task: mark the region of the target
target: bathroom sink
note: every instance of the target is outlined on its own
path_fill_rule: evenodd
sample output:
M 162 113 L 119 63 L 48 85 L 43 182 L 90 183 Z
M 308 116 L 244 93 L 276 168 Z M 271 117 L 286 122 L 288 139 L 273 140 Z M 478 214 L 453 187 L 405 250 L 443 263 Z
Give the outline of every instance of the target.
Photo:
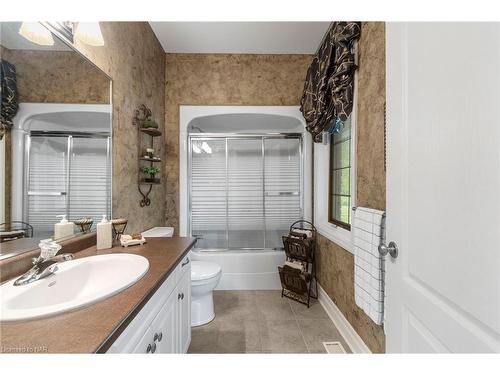
M 14 279 L 0 285 L 0 321 L 18 321 L 44 317 L 72 310 L 95 303 L 116 294 L 139 281 L 149 268 L 149 261 L 142 256 L 131 254 L 107 254 L 83 258 L 58 264 L 58 268 L 53 275 L 25 285 L 14 286 Z

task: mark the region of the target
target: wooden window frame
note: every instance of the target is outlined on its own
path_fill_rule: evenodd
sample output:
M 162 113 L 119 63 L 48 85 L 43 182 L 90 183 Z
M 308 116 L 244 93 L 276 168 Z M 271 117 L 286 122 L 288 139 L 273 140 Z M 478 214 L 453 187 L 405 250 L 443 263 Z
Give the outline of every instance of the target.
M 329 134 L 330 139 L 329 140 L 330 144 L 329 159 L 328 184 L 329 184 L 328 191 L 328 219 L 329 223 L 342 228 L 349 231 L 351 230 L 351 224 L 343 222 L 332 217 L 333 199 L 333 168 L 332 164 L 334 148 L 333 145 L 334 145 L 333 140 L 334 134 Z M 351 133 L 349 139 L 350 144 L 349 161 L 349 197 L 352 206 L 353 193 L 352 195 L 352 155 L 351 151 L 352 145 L 352 122 L 351 124 Z

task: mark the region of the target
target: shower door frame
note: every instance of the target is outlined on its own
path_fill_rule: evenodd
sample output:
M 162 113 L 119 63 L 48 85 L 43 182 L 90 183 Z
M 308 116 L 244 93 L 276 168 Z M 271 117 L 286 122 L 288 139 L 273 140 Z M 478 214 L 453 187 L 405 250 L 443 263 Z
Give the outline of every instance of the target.
M 66 182 L 65 191 L 59 195 L 65 195 L 65 205 L 66 209 L 64 213 L 69 220 L 70 192 L 71 155 L 73 148 L 73 138 L 83 138 L 106 139 L 106 158 L 107 174 L 106 213 L 112 217 L 112 134 L 107 132 L 79 132 L 57 131 L 32 131 L 28 134 L 25 134 L 24 145 L 23 191 L 23 202 L 22 217 L 24 222 L 28 222 L 28 203 L 29 189 L 30 158 L 31 142 L 31 137 L 54 137 L 67 138 L 66 173 Z M 57 192 L 48 192 L 40 195 L 56 195 Z
M 266 233 L 267 235 L 265 204 L 265 139 L 299 139 L 299 156 L 300 160 L 299 165 L 299 199 L 300 219 L 304 218 L 304 165 L 305 161 L 304 146 L 304 133 L 201 133 L 189 133 L 187 139 L 188 152 L 187 165 L 187 185 L 188 189 L 187 204 L 188 223 L 187 224 L 188 235 L 193 237 L 192 230 L 192 153 L 192 140 L 200 141 L 225 140 L 226 198 L 226 248 L 196 248 L 196 251 L 209 252 L 214 251 L 282 251 L 282 249 L 272 248 L 266 248 Z M 229 216 L 228 212 L 229 208 L 228 179 L 228 140 L 240 140 L 243 139 L 252 139 L 261 140 L 262 154 L 262 177 L 263 209 L 263 219 L 264 223 L 263 230 L 263 239 L 264 247 L 261 248 L 257 247 L 233 248 L 229 247 Z

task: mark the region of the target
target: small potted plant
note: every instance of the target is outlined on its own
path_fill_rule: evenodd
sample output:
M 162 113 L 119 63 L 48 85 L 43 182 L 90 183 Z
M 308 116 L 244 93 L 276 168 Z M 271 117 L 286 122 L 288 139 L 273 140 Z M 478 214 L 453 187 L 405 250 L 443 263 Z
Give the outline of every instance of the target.
M 148 174 L 149 178 L 145 178 L 145 182 L 155 183 L 159 183 L 160 181 L 160 179 L 155 177 L 160 171 L 159 167 L 147 166 L 143 168 L 143 171 L 147 176 Z
M 151 117 L 149 117 L 144 121 L 143 126 L 143 128 L 149 128 L 158 129 L 159 126 L 158 125 Z

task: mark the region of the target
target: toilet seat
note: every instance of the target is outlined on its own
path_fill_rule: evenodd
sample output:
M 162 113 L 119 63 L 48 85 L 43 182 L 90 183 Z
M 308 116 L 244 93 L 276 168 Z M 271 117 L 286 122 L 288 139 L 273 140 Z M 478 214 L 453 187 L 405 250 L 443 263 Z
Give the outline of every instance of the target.
M 191 266 L 191 281 L 193 282 L 207 280 L 211 279 L 218 276 L 221 271 L 221 267 L 217 264 L 212 262 L 200 261 L 192 261 Z

